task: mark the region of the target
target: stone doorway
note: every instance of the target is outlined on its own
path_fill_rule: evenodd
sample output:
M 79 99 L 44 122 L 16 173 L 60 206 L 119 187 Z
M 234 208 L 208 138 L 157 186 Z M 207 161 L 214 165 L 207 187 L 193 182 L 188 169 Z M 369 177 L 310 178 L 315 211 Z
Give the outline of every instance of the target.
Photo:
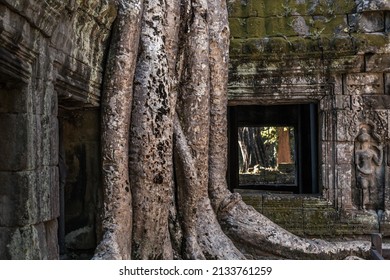
M 63 258 L 80 259 L 88 259 L 92 256 L 101 235 L 100 223 L 100 210 L 102 206 L 102 192 L 100 178 L 100 156 L 99 117 L 100 113 L 98 108 L 82 109 L 71 109 L 62 107 L 59 111 L 59 121 L 60 127 L 59 131 L 60 139 L 59 158 L 60 170 L 61 210 L 59 237 L 60 250 Z M 64 164 L 61 171 L 61 163 Z

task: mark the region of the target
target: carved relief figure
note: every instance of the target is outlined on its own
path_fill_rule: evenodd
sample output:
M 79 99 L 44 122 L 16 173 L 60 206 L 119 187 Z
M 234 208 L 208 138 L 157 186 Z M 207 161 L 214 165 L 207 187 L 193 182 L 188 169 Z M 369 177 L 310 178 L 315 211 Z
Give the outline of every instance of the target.
M 372 208 L 376 201 L 374 197 L 378 190 L 378 175 L 377 171 L 379 170 L 382 163 L 383 155 L 383 149 L 381 145 L 376 143 L 376 142 L 373 138 L 368 132 L 366 127 L 362 127 L 359 132 L 359 134 L 356 139 L 358 143 L 357 147 L 355 151 L 355 160 L 357 180 L 357 186 L 359 193 L 359 208 L 364 210 L 368 208 Z

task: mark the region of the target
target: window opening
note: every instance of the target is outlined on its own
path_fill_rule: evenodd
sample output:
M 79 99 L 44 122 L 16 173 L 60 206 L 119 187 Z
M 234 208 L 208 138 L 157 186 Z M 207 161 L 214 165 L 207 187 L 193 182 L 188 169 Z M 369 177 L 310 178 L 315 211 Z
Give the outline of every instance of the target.
M 255 105 L 229 107 L 229 183 L 232 190 L 236 188 L 254 189 L 298 193 L 318 193 L 318 169 L 317 104 L 302 104 L 265 106 Z
M 248 185 L 269 185 L 276 184 L 295 185 L 297 180 L 295 155 L 296 151 L 294 127 L 290 126 L 285 127 L 279 126 L 267 126 L 269 127 L 259 126 L 252 127 L 244 126 L 238 127 L 239 179 L 239 186 Z

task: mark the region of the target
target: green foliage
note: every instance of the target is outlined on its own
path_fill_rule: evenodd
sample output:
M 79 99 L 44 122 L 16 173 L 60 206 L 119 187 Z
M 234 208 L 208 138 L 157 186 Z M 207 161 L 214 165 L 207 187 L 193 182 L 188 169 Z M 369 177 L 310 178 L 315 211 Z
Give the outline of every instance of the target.
M 262 127 L 260 133 L 263 140 L 264 138 L 264 144 L 273 144 L 277 143 L 277 131 L 276 127 Z

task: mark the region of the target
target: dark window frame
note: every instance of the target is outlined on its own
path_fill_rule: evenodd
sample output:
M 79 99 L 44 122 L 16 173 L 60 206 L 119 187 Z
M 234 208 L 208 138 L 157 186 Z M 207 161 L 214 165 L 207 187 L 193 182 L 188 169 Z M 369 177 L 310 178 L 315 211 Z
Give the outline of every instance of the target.
M 267 105 L 245 105 L 229 106 L 228 110 L 229 130 L 229 153 L 228 180 L 230 188 L 233 192 L 235 188 L 247 189 L 264 190 L 288 192 L 303 194 L 315 194 L 319 193 L 318 175 L 318 110 L 318 104 L 314 103 L 309 103 L 305 104 Z M 239 186 L 238 147 L 238 128 L 244 126 L 287 126 L 294 127 L 295 147 L 296 159 L 295 157 L 296 171 L 296 184 L 277 184 L 249 185 Z

